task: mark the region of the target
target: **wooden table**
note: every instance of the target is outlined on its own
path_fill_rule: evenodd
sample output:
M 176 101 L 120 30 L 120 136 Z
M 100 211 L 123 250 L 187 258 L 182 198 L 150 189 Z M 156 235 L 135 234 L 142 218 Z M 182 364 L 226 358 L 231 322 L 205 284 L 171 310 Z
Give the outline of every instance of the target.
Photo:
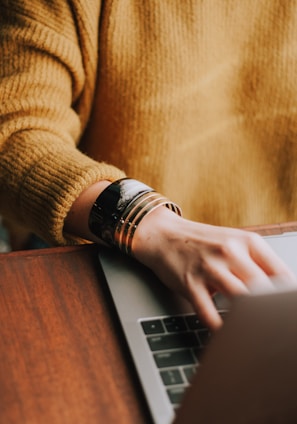
M 267 225 L 251 227 L 248 227 L 245 229 L 255 231 L 264 236 L 280 234 L 287 232 L 293 232 L 297 231 L 297 221 L 291 221 L 293 222 L 280 223 L 272 225 Z
M 116 320 L 112 320 L 113 313 L 108 296 L 100 282 L 102 279 L 97 258 L 98 247 L 91 245 L 82 247 L 57 248 L 32 251 L 18 252 L 0 255 L 0 424 L 83 424 L 104 423 L 131 424 L 150 423 L 150 418 L 128 355 Z
M 93 245 L 79 247 L 57 248 L 0 254 L 0 424 L 96 424 L 132 424 L 151 423 L 150 417 L 119 327 L 104 284 L 100 284 L 103 280 L 97 257 L 98 247 Z M 297 230 L 297 222 L 256 228 L 263 235 Z

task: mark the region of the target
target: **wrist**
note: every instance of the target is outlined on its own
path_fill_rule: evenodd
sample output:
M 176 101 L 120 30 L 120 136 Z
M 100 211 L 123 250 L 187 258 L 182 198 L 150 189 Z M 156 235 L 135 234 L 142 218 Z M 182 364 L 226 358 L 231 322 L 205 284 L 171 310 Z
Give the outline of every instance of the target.
M 117 248 L 127 254 L 132 256 L 132 244 L 135 233 L 139 225 L 146 216 L 152 213 L 161 206 L 165 206 L 170 210 L 180 215 L 181 213 L 179 207 L 165 197 L 155 191 L 150 187 L 136 180 L 128 178 L 124 178 L 113 183 L 106 188 L 98 197 L 94 203 L 89 216 L 89 227 L 91 232 L 102 241 Z
M 133 256 L 138 260 L 148 266 L 151 266 L 151 261 L 155 261 L 157 257 L 167 254 L 177 236 L 177 231 L 182 217 L 166 208 L 162 207 L 156 209 L 144 217 L 135 232 L 132 245 Z

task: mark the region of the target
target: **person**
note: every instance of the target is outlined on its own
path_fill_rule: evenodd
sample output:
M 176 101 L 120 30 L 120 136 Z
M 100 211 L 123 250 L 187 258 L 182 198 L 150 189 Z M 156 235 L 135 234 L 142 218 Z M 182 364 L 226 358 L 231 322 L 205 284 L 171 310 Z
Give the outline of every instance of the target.
M 270 288 L 270 277 L 281 274 L 295 282 L 293 275 L 259 235 L 239 228 L 260 224 L 295 220 L 297 207 L 296 174 L 297 143 L 295 74 L 297 70 L 297 55 L 295 47 L 297 11 L 297 2 L 235 0 L 217 1 L 187 0 L 180 2 L 168 0 L 143 2 L 118 0 L 107 1 L 53 0 L 47 3 L 36 0 L 0 0 L 0 123 L 0 214 L 8 221 L 31 231 L 52 245 L 94 242 L 104 242 L 121 249 L 152 269 L 165 284 L 190 299 L 201 318 L 215 331 L 222 323 L 212 301 L 213 292 L 219 291 L 230 297 L 251 292 L 255 283 Z

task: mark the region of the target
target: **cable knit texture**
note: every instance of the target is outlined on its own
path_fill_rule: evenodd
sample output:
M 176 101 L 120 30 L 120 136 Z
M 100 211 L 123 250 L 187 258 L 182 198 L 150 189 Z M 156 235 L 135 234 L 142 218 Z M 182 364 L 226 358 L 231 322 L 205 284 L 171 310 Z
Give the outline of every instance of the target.
M 297 207 L 297 119 L 297 95 L 295 86 L 297 71 L 297 1 L 236 0 L 216 1 L 189 0 L 179 1 L 89 0 L 53 0 L 49 2 L 36 0 L 0 1 L 0 214 L 18 222 L 55 244 L 70 243 L 70 238 L 63 234 L 64 219 L 74 199 L 89 185 L 101 179 L 115 180 L 126 174 L 152 186 L 182 206 L 185 217 L 218 225 L 241 226 L 295 220 Z

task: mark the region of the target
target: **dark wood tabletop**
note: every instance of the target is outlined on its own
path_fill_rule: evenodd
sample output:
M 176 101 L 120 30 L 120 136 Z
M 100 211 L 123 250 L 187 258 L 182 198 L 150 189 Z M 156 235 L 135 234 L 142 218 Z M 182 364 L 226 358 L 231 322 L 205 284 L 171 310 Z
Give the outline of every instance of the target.
M 55 248 L 0 254 L 0 424 L 90 424 L 104 423 L 133 424 L 150 423 L 151 421 L 141 390 L 109 297 L 103 282 L 103 277 L 97 257 L 99 246 L 87 245 L 78 247 Z M 297 230 L 297 222 L 252 228 L 265 235 Z
M 264 225 L 260 226 L 248 227 L 245 229 L 257 232 L 263 236 L 274 235 L 280 234 L 288 232 L 293 232 L 297 231 L 297 221 L 293 221 L 291 222 L 281 223 L 270 225 Z
M 104 423 L 131 424 L 150 423 L 150 418 L 119 328 L 113 314 L 108 295 L 100 282 L 102 278 L 97 257 L 98 247 L 91 245 L 82 247 L 57 248 L 0 254 L 0 424 L 83 424 Z

